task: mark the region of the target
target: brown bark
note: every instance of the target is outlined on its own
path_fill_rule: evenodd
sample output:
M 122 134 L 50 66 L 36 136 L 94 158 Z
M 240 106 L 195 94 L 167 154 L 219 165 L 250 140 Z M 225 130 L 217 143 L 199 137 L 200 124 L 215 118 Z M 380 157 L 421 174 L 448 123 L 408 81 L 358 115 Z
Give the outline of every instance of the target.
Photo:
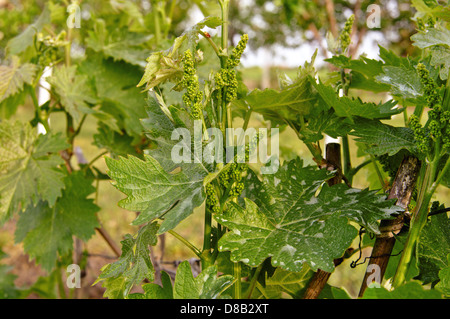
M 368 266 L 375 264 L 379 267 L 380 271 L 379 278 L 383 278 L 393 248 L 395 243 L 395 239 L 394 235 L 399 233 L 403 225 L 405 214 L 403 213 L 393 220 L 382 220 L 380 226 L 380 233 L 376 238 Z M 408 157 L 403 160 L 398 171 L 387 199 L 397 199 L 396 205 L 401 206 L 406 212 L 410 201 L 411 197 L 418 175 L 420 167 L 420 163 L 418 159 L 414 157 Z M 358 297 L 362 297 L 368 285 L 367 280 L 371 273 L 366 272 Z
M 328 143 L 326 146 L 326 152 L 327 170 L 336 170 L 338 171 L 335 177 L 334 177 L 326 182 L 331 186 L 336 184 L 341 183 L 342 179 L 341 168 L 341 163 L 340 144 L 336 143 Z M 309 283 L 308 287 L 305 292 L 303 299 L 317 299 L 321 292 L 325 286 L 328 280 L 331 275 L 331 273 L 318 269 Z M 335 266 L 339 265 L 342 261 L 342 259 L 336 259 L 334 262 Z
M 334 1 L 332 0 L 325 0 L 325 7 L 327 12 L 330 25 L 330 29 L 332 34 L 334 38 L 337 38 L 338 36 L 338 27 L 335 15 Z

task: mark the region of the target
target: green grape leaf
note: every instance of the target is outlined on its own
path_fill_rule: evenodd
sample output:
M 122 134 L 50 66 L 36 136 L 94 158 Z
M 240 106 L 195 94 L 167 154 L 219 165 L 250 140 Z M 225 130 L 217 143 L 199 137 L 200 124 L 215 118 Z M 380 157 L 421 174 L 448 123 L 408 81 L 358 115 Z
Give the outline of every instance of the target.
M 387 84 L 391 86 L 391 93 L 392 95 L 401 97 L 405 99 L 415 99 L 421 97 L 423 94 L 423 86 L 421 82 L 420 78 L 417 72 L 414 68 L 410 67 L 410 68 L 395 66 L 383 66 L 383 73 L 377 76 L 376 75 L 376 80 L 381 83 Z
M 150 98 L 147 109 L 148 117 L 142 120 L 142 124 L 146 131 L 148 136 L 156 142 L 156 147 L 145 151 L 144 161 L 131 156 L 127 159 L 123 158 L 116 160 L 107 159 L 110 177 L 115 181 L 115 186 L 127 195 L 127 198 L 118 203 L 123 208 L 141 212 L 133 224 L 140 224 L 159 217 L 164 219 L 160 229 L 161 233 L 170 230 L 192 213 L 193 209 L 201 205 L 204 201 L 203 182 L 206 176 L 214 171 L 213 165 L 205 162 L 202 156 L 195 150 L 203 148 L 196 140 L 196 135 L 201 138 L 201 126 L 197 130 L 197 134 L 193 124 L 187 113 L 174 107 L 168 108 L 164 105 L 157 103 L 155 99 Z M 172 161 L 172 152 L 175 145 L 183 147 L 183 155 L 189 156 L 189 161 L 185 162 L 184 158 L 180 163 Z M 172 134 L 177 129 L 185 129 L 189 136 L 180 135 L 180 141 L 172 140 Z
M 46 24 L 50 23 L 51 17 L 51 13 L 49 7 L 46 5 L 38 19 L 34 23 L 30 25 L 21 33 L 17 36 L 9 40 L 7 44 L 6 49 L 9 55 L 17 55 L 25 51 L 29 48 L 34 44 L 34 39 L 36 34 L 41 31 Z
M 159 162 L 149 155 L 144 155 L 145 160 L 130 156 L 127 158 L 120 158 L 116 160 L 110 158 L 106 158 L 106 163 L 109 169 L 108 174 L 111 178 L 115 187 L 128 196 L 119 202 L 119 206 L 126 209 L 140 212 L 139 216 L 132 224 L 140 224 L 158 218 L 164 218 L 160 231 L 162 233 L 174 228 L 177 224 L 191 214 L 194 208 L 200 206 L 203 202 L 205 198 L 203 190 L 203 179 L 210 172 L 200 164 L 187 166 L 188 168 L 177 173 L 167 173 L 159 163 Z
M 187 43 L 188 47 L 194 49 L 198 41 L 199 33 L 202 29 L 206 27 L 214 29 L 222 25 L 222 20 L 218 17 L 210 16 L 205 18 L 196 24 L 184 31 L 183 35 L 185 35 L 187 39 Z
M 449 75 L 450 69 L 450 48 L 445 47 L 441 46 L 437 46 L 432 48 L 431 61 L 430 60 L 431 65 L 436 66 L 440 66 L 440 77 L 443 81 L 447 80 Z
M 439 277 L 440 281 L 435 287 L 439 289 L 444 293 L 446 297 L 450 297 L 450 254 L 448 254 L 447 257 L 447 266 L 439 271 Z
M 145 97 L 136 86 L 141 76 L 141 72 L 139 68 L 126 63 L 122 61 L 115 62 L 111 59 L 106 60 L 97 55 L 83 61 L 79 68 L 81 73 L 88 75 L 95 88 L 101 106 L 100 110 L 111 115 L 115 118 L 120 129 L 123 129 L 129 136 L 141 138 L 142 130 L 140 119 L 145 117 Z M 114 130 L 116 128 L 109 126 Z
M 439 280 L 439 271 L 442 269 L 450 266 L 448 262 L 447 256 L 450 249 L 450 219 L 444 214 L 439 214 L 430 217 L 430 221 L 426 224 L 421 232 L 417 246 L 416 253 L 418 257 L 418 265 L 420 270 L 419 279 L 425 283 L 435 282 Z
M 35 294 L 44 299 L 58 299 L 58 284 L 59 276 L 61 276 L 61 271 L 57 268 L 46 276 L 39 277 L 36 281 L 30 288 L 26 289 L 26 295 Z
M 17 288 L 14 282 L 17 276 L 11 273 L 12 267 L 5 265 L 0 264 L 0 299 L 17 299 L 22 297 L 23 292 L 18 289 Z M 6 257 L 6 255 L 0 248 L 0 260 Z
M 37 69 L 36 65 L 29 63 L 20 64 L 20 60 L 17 56 L 13 56 L 10 61 L 9 65 L 0 65 L 0 102 L 18 93 L 23 90 L 25 84 L 32 84 L 36 75 Z
M 320 294 L 318 298 L 319 299 L 352 299 L 348 292 L 343 288 L 340 288 L 332 286 L 327 283 Z
M 375 92 L 382 92 L 389 91 L 390 87 L 389 85 L 379 83 L 375 80 L 375 76 L 383 72 L 382 68 L 384 64 L 383 62 L 379 60 L 369 59 L 365 57 L 361 57 L 357 60 L 353 60 L 349 57 L 342 55 L 340 55 L 324 60 L 331 63 L 340 68 L 347 69 L 351 69 L 351 77 L 350 88 L 356 89 L 360 89 Z
M 176 81 L 180 79 L 183 73 L 181 62 L 184 52 L 190 48 L 195 53 L 195 47 L 198 41 L 199 33 L 200 30 L 205 27 L 215 28 L 221 25 L 221 19 L 216 17 L 206 17 L 206 18 L 185 31 L 182 35 L 176 38 L 171 48 L 165 51 L 153 52 L 147 59 L 147 63 L 144 74 L 137 86 L 140 87 L 145 84 L 145 90 L 148 90 L 167 81 Z
M 100 148 L 105 148 L 113 157 L 132 155 L 138 157 L 142 157 L 133 146 L 133 138 L 125 133 L 121 134 L 102 124 L 99 124 L 97 133 L 94 136 L 95 145 L 96 145 Z
M 26 90 L 24 90 L 7 98 L 1 102 L 0 103 L 0 118 L 5 119 L 10 119 L 12 115 L 14 115 L 20 105 L 24 105 L 26 100 L 27 94 Z
M 360 142 L 367 144 L 368 146 L 365 150 L 365 152 L 373 155 L 382 155 L 387 153 L 389 156 L 393 156 L 401 150 L 404 149 L 408 150 L 413 153 L 417 152 L 414 133 L 410 128 L 402 127 L 396 127 L 385 124 L 377 120 L 358 119 L 355 123 L 353 127 L 354 130 L 349 134 L 358 137 L 354 140 Z
M 265 118 L 277 123 L 285 124 L 285 121 L 297 121 L 299 116 L 305 116 L 310 114 L 317 99 L 316 95 L 312 90 L 312 86 L 309 81 L 308 77 L 314 74 L 314 70 L 307 62 L 304 67 L 300 67 L 298 73 L 297 78 L 293 81 L 283 80 L 282 83 L 284 83 L 281 90 L 267 89 L 262 90 L 258 89 L 253 90 L 244 97 L 233 102 L 233 107 L 238 110 L 245 111 L 251 110 L 263 115 Z M 311 59 L 314 61 L 315 56 Z
M 95 22 L 93 31 L 88 31 L 89 36 L 86 40 L 87 46 L 97 52 L 102 52 L 107 57 L 112 57 L 115 61 L 122 60 L 133 65 L 144 67 L 145 65 L 145 60 L 147 56 L 147 50 L 142 45 L 149 41 L 154 35 L 145 35 L 137 33 L 128 32 L 128 30 L 119 30 L 111 33 L 106 28 L 105 21 L 98 19 Z
M 291 271 L 299 271 L 306 261 L 313 270 L 321 269 L 330 272 L 334 269 L 333 260 L 342 256 L 357 234 L 357 230 L 349 224 L 349 220 L 358 223 L 374 233 L 379 233 L 377 220 L 388 218 L 401 209 L 393 205 L 393 201 L 386 199 L 384 195 L 375 195 L 376 191 L 352 189 L 343 184 L 330 187 L 323 182 L 333 176 L 327 170 L 318 170 L 313 167 L 303 167 L 301 161 L 297 159 L 282 166 L 275 174 L 266 176 L 263 182 L 254 182 L 251 192 L 245 200 L 245 208 L 231 202 L 222 214 L 215 215 L 216 220 L 231 230 L 219 240 L 219 250 L 224 251 L 230 250 L 232 261 L 241 261 L 252 266 L 257 265 L 270 256 L 273 265 Z M 322 185 L 319 195 L 314 195 Z
M 131 294 L 127 297 L 130 299 L 173 299 L 173 289 L 171 279 L 169 275 L 165 271 L 161 271 L 161 280 L 162 286 L 154 283 L 144 284 L 142 287 L 145 293 L 139 293 Z
M 314 273 L 307 265 L 304 265 L 299 272 L 293 272 L 285 270 L 281 268 L 276 268 L 272 276 L 266 278 L 264 287 L 259 281 L 256 285 L 257 292 L 252 293 L 252 297 L 259 297 L 258 294 L 266 299 L 281 299 L 285 293 L 295 299 L 299 299 L 302 298 L 308 284 Z
M 78 126 L 84 114 L 90 114 L 95 112 L 88 104 L 95 104 L 98 102 L 92 89 L 89 84 L 87 75 L 81 74 L 77 71 L 77 66 L 65 67 L 67 66 L 63 66 L 55 69 L 52 76 L 47 79 L 61 100 L 61 103 L 64 108 L 73 118 L 75 126 Z
M 276 121 L 281 119 L 292 120 L 296 120 L 298 115 L 306 115 L 310 113 L 315 97 L 309 93 L 307 86 L 298 86 L 284 89 L 280 91 L 272 89 L 266 89 L 262 90 L 256 89 L 251 92 L 244 98 L 233 102 L 234 107 L 244 110 L 250 109 L 265 116 L 265 118 Z
M 138 284 L 147 277 L 150 281 L 154 280 L 155 271 L 150 257 L 149 246 L 155 246 L 157 243 L 157 233 L 159 226 L 157 223 L 149 223 L 140 229 L 135 238 L 128 233 L 122 243 L 122 253 L 118 261 L 110 264 L 105 267 L 94 284 L 106 280 L 105 284 L 107 289 L 106 296 L 113 296 L 117 298 L 118 293 L 112 293 L 108 291 L 113 283 L 114 291 L 120 291 L 124 297 L 128 294 L 133 285 Z
M 68 146 L 61 134 L 55 135 L 38 135 L 36 129 L 32 127 L 27 123 L 2 121 L 0 124 L 0 169 L 1 173 L 0 178 L 0 222 L 4 221 L 10 217 L 16 212 L 20 204 L 22 209 L 32 203 L 36 203 L 41 199 L 48 202 L 50 206 L 54 205 L 57 198 L 61 196 L 61 190 L 64 186 L 63 180 L 64 174 L 58 168 L 63 162 L 60 156 L 55 153 L 68 147 Z
M 311 113 L 308 117 L 307 121 L 303 127 L 298 128 L 300 133 L 304 136 L 303 140 L 305 143 L 310 142 L 316 142 L 322 139 L 324 133 L 334 138 L 347 135 L 352 129 L 352 125 L 349 119 L 340 117 L 339 118 L 333 110 L 322 111 L 320 112 L 319 108 L 314 108 Z
M 147 115 L 145 119 L 141 119 L 141 123 L 147 136 L 156 143 L 156 147 L 146 150 L 145 152 L 155 158 L 168 173 L 179 167 L 188 171 L 194 165 L 203 162 L 201 156 L 196 154 L 195 149 L 194 140 L 186 138 L 180 141 L 171 138 L 173 133 L 176 129 L 187 129 L 191 138 L 202 134 L 199 126 L 196 132 L 192 119 L 189 114 L 182 109 L 172 106 L 167 107 L 164 103 L 159 95 L 153 93 L 148 95 L 146 111 Z M 172 159 L 172 151 L 176 145 L 181 146 L 187 149 L 193 149 L 192 155 L 194 164 L 190 163 L 175 163 Z M 213 170 L 207 163 L 201 163 L 199 169 Z
M 438 29 L 433 28 L 427 30 L 424 32 L 419 32 L 411 36 L 411 40 L 414 41 L 414 45 L 422 49 L 437 45 L 442 45 L 450 47 L 450 30 L 444 29 L 446 28 Z
M 76 236 L 86 242 L 95 232 L 95 227 L 99 226 L 96 214 L 99 210 L 98 206 L 94 204 L 92 199 L 86 198 L 96 190 L 92 185 L 92 180 L 85 178 L 81 172 L 77 171 L 64 178 L 65 188 L 62 192 L 62 196 L 56 201 L 54 207 L 50 207 L 47 202 L 41 201 L 35 206 L 29 205 L 26 210 L 22 213 L 16 227 L 15 238 L 16 243 L 23 242 L 25 251 L 40 264 L 45 270 L 50 271 L 53 269 L 56 263 L 58 253 L 64 255 L 71 251 L 73 244 L 72 236 Z
M 389 101 L 383 104 L 367 103 L 362 102 L 360 99 L 352 99 L 345 96 L 339 97 L 335 91 L 331 86 L 327 86 L 320 82 L 318 84 L 314 78 L 310 77 L 310 81 L 316 89 L 327 107 L 334 109 L 337 116 L 348 118 L 353 124 L 354 120 L 354 117 L 360 117 L 370 119 L 387 119 L 396 114 L 400 113 L 402 110 L 398 108 L 395 110 L 396 101 Z
M 437 290 L 431 289 L 425 289 L 419 282 L 411 281 L 391 291 L 390 291 L 383 287 L 375 288 L 377 287 L 372 287 L 367 289 L 364 294 L 363 299 L 442 299 L 442 293 Z
M 108 278 L 103 281 L 102 282 L 102 287 L 106 289 L 104 293 L 103 297 L 110 299 L 124 299 L 126 294 L 125 295 L 126 285 L 126 278 L 124 277 L 118 276 L 120 277 L 112 277 Z M 96 281 L 94 284 L 97 283 Z
M 223 275 L 217 278 L 217 266 L 211 266 L 204 270 L 194 279 L 191 268 L 191 267 L 188 261 L 183 261 L 178 267 L 173 288 L 173 299 L 217 299 L 220 295 L 223 292 L 234 283 L 234 278 L 230 275 Z
M 216 299 L 220 297 L 222 293 L 234 283 L 234 278 L 230 275 L 226 275 L 218 276 L 217 266 L 211 266 L 201 272 L 198 276 L 194 278 L 189 261 L 183 261 L 178 267 L 173 287 L 169 276 L 166 272 L 162 272 L 161 280 L 162 282 L 162 286 L 155 284 L 147 284 L 143 285 L 144 293 L 138 293 L 129 295 L 129 299 Z

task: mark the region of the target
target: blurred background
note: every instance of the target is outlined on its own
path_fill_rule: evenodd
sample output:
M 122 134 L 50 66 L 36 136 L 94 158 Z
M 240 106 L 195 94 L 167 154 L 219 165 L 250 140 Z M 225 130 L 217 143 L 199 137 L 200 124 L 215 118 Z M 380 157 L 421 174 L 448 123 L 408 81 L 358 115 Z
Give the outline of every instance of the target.
M 241 73 L 243 81 L 251 89 L 278 88 L 278 77 L 282 72 L 294 79 L 298 67 L 311 59 L 314 52 L 318 50 L 315 66 L 324 79 L 331 70 L 323 60 L 332 56 L 328 50 L 327 33 L 336 37 L 350 15 L 354 14 L 356 18 L 352 36 L 350 54 L 354 59 L 361 55 L 376 59 L 379 51 L 378 45 L 388 48 L 401 56 L 415 56 L 416 54 L 409 38 L 415 31 L 415 23 L 411 20 L 414 10 L 409 1 L 397 0 L 362 1 L 318 0 L 307 1 L 298 0 L 232 0 L 230 15 L 230 41 L 236 45 L 242 33 L 248 33 L 250 41 L 242 60 Z M 220 15 L 219 5 L 214 1 L 188 0 L 157 1 L 101 0 L 97 1 L 81 1 L 82 32 L 92 27 L 91 21 L 98 12 L 111 11 L 130 20 L 129 25 L 137 30 L 141 27 L 136 20 L 150 33 L 154 31 L 152 11 L 162 5 L 169 6 L 172 11 L 170 26 L 159 42 L 148 47 L 147 56 L 154 50 L 168 49 L 174 37 L 178 36 L 187 28 L 207 16 Z M 0 60 L 4 59 L 8 40 L 18 35 L 37 19 L 47 1 L 11 0 L 0 0 Z M 107 181 L 100 181 L 97 197 L 98 206 L 102 209 L 97 215 L 118 245 L 126 233 L 136 234 L 137 228 L 130 225 L 136 214 L 117 207 L 117 202 L 124 196 Z M 1 263 L 13 266 L 12 273 L 16 275 L 15 284 L 19 287 L 28 287 L 34 285 L 40 276 L 46 273 L 24 253 L 22 244 L 14 244 L 15 218 L 0 227 L 0 248 L 8 255 Z M 87 242 L 84 248 L 90 253 L 78 298 L 102 298 L 103 290 L 100 284 L 92 286 L 102 266 L 115 260 L 114 253 L 97 234 Z M 344 287 L 353 298 L 357 295 L 366 267 L 362 265 L 353 269 L 348 266 L 355 256 L 338 267 L 331 277 L 329 284 Z M 282 158 L 290 159 L 300 155 L 308 165 L 313 163 L 310 154 L 292 131 L 286 129 L 282 134 Z M 98 147 L 92 144 L 96 128 L 95 120 L 88 117 L 75 145 L 87 159 L 98 154 Z M 203 231 L 203 220 L 199 214 L 193 214 L 176 228 L 178 232 L 196 245 L 201 246 Z M 170 236 L 165 238 L 164 258 L 168 263 L 196 257 Z M 368 165 L 357 174 L 354 180 L 354 187 L 377 189 L 381 187 L 374 168 Z M 34 107 L 28 99 L 12 118 L 28 121 L 34 117 Z M 352 94 L 360 97 L 365 101 L 386 101 L 389 96 L 353 90 Z M 59 5 L 62 9 L 53 11 L 54 19 L 64 20 L 67 15 L 65 10 L 70 1 L 52 1 L 55 6 Z M 450 194 L 448 189 L 440 188 L 436 197 L 450 207 Z M 369 6 L 375 3 L 381 19 L 375 27 L 367 21 L 374 12 Z M 55 130 L 64 130 L 65 121 L 56 114 L 50 121 Z M 355 143 L 351 141 L 353 152 L 352 162 L 355 166 L 364 161 L 357 156 Z M 72 55 L 83 55 L 83 46 L 72 45 Z M 392 120 L 393 125 L 404 123 L 401 114 Z M 249 125 L 258 126 L 263 120 L 255 116 Z M 96 166 L 105 173 L 106 167 L 102 158 Z M 30 298 L 43 297 L 35 292 Z M 163 253 L 156 248 L 154 253 L 159 256 Z M 363 250 L 363 257 L 369 255 L 370 251 Z M 209 30 L 213 37 L 216 31 Z M 359 243 L 355 240 L 355 249 Z

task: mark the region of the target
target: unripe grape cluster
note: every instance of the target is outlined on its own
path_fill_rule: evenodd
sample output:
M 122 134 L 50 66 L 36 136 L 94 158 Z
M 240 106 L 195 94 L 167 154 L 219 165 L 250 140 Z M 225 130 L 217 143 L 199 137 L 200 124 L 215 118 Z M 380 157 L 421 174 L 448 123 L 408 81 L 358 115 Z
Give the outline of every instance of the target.
M 187 50 L 184 54 L 183 59 L 183 76 L 182 85 L 186 88 L 186 92 L 183 95 L 183 101 L 185 105 L 189 107 L 191 112 L 191 116 L 195 119 L 200 119 L 202 114 L 202 106 L 203 94 L 200 90 L 199 82 L 194 63 L 194 59 L 191 51 Z

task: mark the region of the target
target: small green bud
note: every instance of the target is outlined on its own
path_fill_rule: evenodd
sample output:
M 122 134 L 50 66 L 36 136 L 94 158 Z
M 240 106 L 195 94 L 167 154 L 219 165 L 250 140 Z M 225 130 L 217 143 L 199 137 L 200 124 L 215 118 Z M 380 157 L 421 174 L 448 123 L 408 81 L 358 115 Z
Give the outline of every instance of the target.
M 346 22 L 344 27 L 339 37 L 340 46 L 343 53 L 344 52 L 345 52 L 351 43 L 351 35 L 353 24 L 355 19 L 355 15 L 351 15 Z

